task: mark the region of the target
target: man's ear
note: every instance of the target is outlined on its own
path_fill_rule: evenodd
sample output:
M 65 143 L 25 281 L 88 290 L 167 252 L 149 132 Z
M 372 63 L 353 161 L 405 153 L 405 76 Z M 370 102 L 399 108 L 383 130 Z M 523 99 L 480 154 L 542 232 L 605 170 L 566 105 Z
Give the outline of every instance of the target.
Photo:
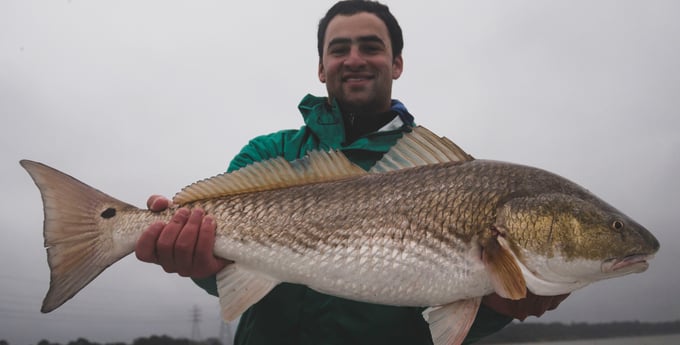
M 399 78 L 403 71 L 403 58 L 401 54 L 400 55 L 393 59 L 393 65 L 392 78 L 395 80 Z
M 322 62 L 320 61 L 318 65 L 318 75 L 319 79 L 322 83 L 326 83 L 325 70 Z

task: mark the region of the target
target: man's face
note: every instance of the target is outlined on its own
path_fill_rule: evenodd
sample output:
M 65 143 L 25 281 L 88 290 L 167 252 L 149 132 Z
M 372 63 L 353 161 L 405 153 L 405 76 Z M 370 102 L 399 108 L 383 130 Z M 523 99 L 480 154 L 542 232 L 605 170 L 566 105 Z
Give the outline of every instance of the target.
M 330 21 L 325 34 L 322 59 L 319 65 L 318 75 L 321 82 L 325 83 L 329 98 L 337 100 L 343 110 L 361 113 L 382 112 L 390 109 L 392 81 L 400 76 L 403 68 L 403 61 L 401 55 L 393 59 L 392 48 L 388 30 L 380 18 L 370 13 L 362 12 L 350 16 L 340 15 L 336 16 Z

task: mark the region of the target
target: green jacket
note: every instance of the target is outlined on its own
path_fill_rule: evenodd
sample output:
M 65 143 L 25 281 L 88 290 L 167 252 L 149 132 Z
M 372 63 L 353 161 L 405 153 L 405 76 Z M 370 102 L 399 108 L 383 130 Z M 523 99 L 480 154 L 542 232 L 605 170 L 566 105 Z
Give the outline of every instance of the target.
M 235 345 L 284 345 L 376 344 L 407 345 L 432 344 L 429 328 L 421 315 L 424 308 L 387 306 L 357 302 L 323 294 L 301 285 L 282 283 L 242 315 L 235 339 Z M 258 137 L 250 141 L 232 161 L 228 170 L 233 171 L 257 161 L 280 156 L 292 161 L 302 157 L 310 150 L 341 149 L 350 160 L 367 170 L 399 139 L 404 131 L 413 126 L 413 118 L 403 108 L 401 120 L 392 130 L 369 133 L 350 143 L 345 143 L 345 129 L 341 113 L 336 105 L 328 106 L 327 99 L 308 95 L 300 103 L 299 108 L 306 124 L 298 130 L 286 130 Z M 512 320 L 482 306 L 466 340 L 467 344 L 499 330 Z M 215 277 L 194 281 L 210 294 L 217 295 Z

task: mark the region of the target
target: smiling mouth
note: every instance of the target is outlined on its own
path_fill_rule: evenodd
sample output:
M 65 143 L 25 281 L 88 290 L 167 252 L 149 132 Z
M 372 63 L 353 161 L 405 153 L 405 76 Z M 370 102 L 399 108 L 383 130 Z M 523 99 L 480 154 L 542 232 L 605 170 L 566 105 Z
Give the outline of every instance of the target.
M 351 77 L 346 77 L 342 78 L 342 81 L 351 83 L 354 82 L 359 82 L 366 81 L 374 79 L 373 78 L 369 76 L 349 76 Z

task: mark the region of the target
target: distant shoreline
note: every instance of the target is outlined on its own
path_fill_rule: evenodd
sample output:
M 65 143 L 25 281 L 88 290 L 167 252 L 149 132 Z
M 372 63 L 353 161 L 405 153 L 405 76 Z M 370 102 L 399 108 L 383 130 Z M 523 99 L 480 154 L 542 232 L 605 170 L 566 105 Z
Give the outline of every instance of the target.
M 607 338 L 673 334 L 680 333 L 680 320 L 668 322 L 640 322 L 636 321 L 601 323 L 573 323 L 569 324 L 559 323 L 544 323 L 514 322 L 497 333 L 482 339 L 476 344 L 495 344 L 525 342 L 540 342 Z

